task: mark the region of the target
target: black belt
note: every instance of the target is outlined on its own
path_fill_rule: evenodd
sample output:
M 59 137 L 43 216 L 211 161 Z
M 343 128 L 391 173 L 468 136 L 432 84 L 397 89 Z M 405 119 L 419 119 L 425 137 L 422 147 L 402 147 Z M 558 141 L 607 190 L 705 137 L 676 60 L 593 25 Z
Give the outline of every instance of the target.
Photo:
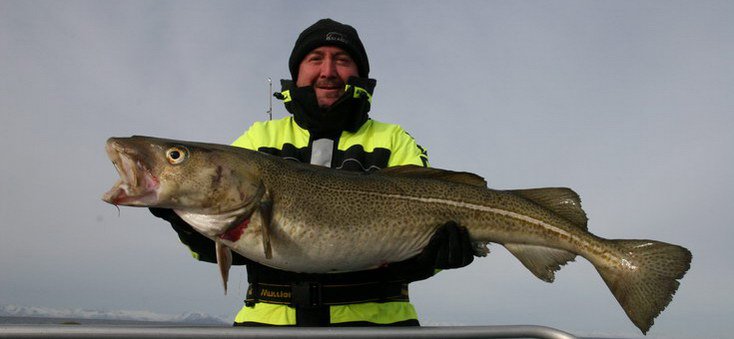
M 376 282 L 352 284 L 323 284 L 316 282 L 299 282 L 288 285 L 284 284 L 250 283 L 244 304 L 251 306 L 259 302 L 287 305 L 297 308 L 314 308 L 324 306 L 374 302 L 409 301 L 408 290 L 408 285 L 401 282 Z

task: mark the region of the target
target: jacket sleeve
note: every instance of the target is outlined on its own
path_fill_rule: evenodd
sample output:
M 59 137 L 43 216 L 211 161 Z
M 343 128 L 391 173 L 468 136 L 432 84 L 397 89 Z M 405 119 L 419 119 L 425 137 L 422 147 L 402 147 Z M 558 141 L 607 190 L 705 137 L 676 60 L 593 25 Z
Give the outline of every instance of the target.
M 253 150 L 257 150 L 255 145 L 254 144 L 251 136 L 252 132 L 256 127 L 257 126 L 253 125 L 244 133 L 234 141 L 231 145 L 234 146 L 248 149 Z
M 404 165 L 417 165 L 425 167 L 429 167 L 428 154 L 426 150 L 418 144 L 413 137 L 400 127 L 397 127 L 393 133 L 392 140 L 393 147 L 391 151 L 391 156 L 388 162 L 388 167 Z

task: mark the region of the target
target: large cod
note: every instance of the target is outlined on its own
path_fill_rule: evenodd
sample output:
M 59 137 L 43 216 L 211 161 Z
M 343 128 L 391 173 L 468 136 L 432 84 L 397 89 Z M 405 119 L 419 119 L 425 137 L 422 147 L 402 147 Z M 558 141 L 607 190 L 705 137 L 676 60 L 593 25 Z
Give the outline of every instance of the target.
M 652 325 L 654 318 L 669 304 L 691 262 L 691 253 L 683 247 L 652 240 L 611 240 L 598 237 L 587 231 L 587 218 L 576 193 L 567 188 L 548 188 L 509 190 L 488 189 L 485 180 L 475 174 L 409 166 L 389 168 L 369 174 L 349 172 L 302 164 L 257 152 L 230 146 L 135 136 L 128 138 L 110 138 L 105 147 L 121 178 L 104 196 L 103 200 L 115 205 L 171 208 L 201 234 L 215 241 L 224 284 L 231 260 L 230 249 L 250 259 L 275 268 L 298 272 L 322 273 L 364 270 L 407 259 L 420 253 L 438 227 L 451 220 L 467 228 L 478 256 L 486 255 L 488 242 L 500 243 L 516 257 L 538 278 L 552 283 L 555 271 L 579 254 L 593 264 L 632 322 L 645 334 Z

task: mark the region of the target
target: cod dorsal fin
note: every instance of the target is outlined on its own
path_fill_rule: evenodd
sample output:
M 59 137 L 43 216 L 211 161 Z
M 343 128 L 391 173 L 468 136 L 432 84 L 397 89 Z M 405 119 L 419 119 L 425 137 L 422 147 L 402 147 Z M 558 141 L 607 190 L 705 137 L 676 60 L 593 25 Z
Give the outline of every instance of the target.
M 486 180 L 480 176 L 469 172 L 459 172 L 434 168 L 423 167 L 416 165 L 404 165 L 400 166 L 390 167 L 382 169 L 378 172 L 384 175 L 423 178 L 441 180 L 458 183 L 482 187 L 486 187 L 487 185 Z
M 509 190 L 514 194 L 536 203 L 552 211 L 578 226 L 587 230 L 587 223 L 588 219 L 585 213 L 581 207 L 580 197 L 572 189 L 559 187 L 560 188 L 543 188 L 531 189 Z

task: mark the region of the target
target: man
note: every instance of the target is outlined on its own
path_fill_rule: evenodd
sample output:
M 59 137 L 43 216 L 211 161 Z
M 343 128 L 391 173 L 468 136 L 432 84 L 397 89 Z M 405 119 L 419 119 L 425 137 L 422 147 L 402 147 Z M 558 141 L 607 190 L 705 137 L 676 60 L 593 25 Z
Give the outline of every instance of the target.
M 392 166 L 409 164 L 428 166 L 427 154 L 401 127 L 369 119 L 368 113 L 376 80 L 368 78 L 369 64 L 365 50 L 355 29 L 330 19 L 322 19 L 302 32 L 296 42 L 289 60 L 289 66 L 293 81 L 282 80 L 283 91 L 277 94 L 292 115 L 282 119 L 255 123 L 232 144 L 297 161 L 344 170 L 369 172 Z M 440 227 L 422 253 L 414 258 L 369 271 L 327 274 L 308 274 L 282 271 L 258 264 L 240 256 L 234 257 L 234 264 L 246 264 L 249 287 L 244 306 L 235 318 L 235 325 L 248 326 L 290 325 L 299 326 L 419 326 L 415 309 L 408 299 L 408 283 L 430 277 L 438 269 L 455 268 L 467 265 L 473 260 L 473 251 L 466 229 L 450 223 Z M 197 233 L 170 210 L 152 209 L 153 214 L 169 221 L 178 233 L 180 240 L 190 248 L 195 258 L 216 263 L 213 242 Z

